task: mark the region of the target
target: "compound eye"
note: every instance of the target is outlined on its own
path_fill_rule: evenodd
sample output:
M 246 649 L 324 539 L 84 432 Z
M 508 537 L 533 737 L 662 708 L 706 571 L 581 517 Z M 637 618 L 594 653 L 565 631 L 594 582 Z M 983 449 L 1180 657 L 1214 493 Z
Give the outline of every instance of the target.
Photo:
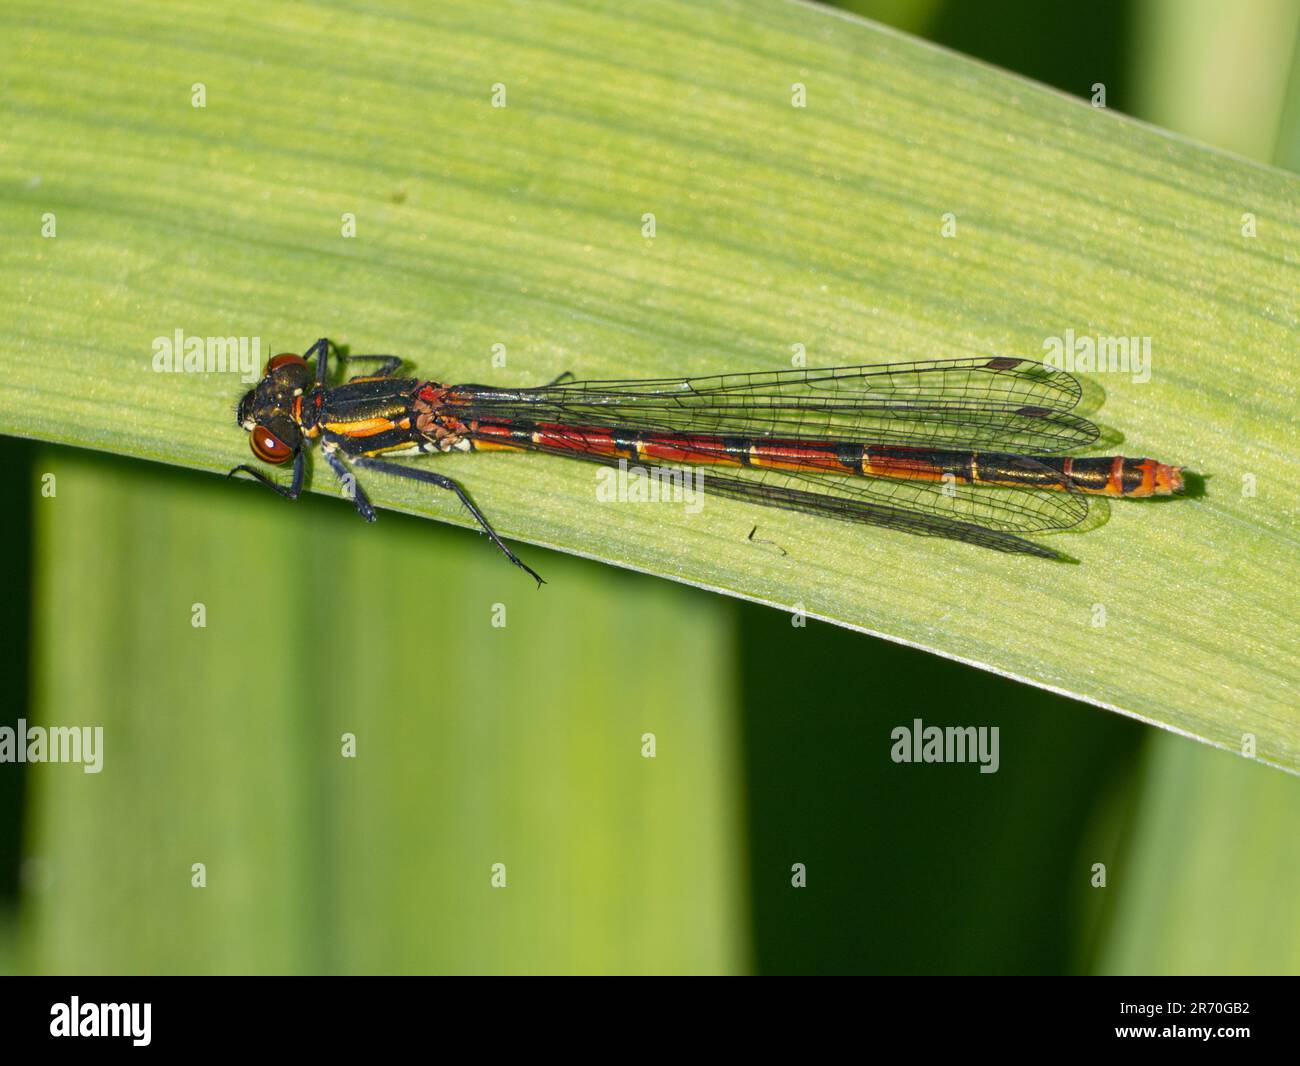
M 255 456 L 265 462 L 272 464 L 280 464 L 286 462 L 293 454 L 293 449 L 284 443 L 270 431 L 259 425 L 253 428 L 250 435 L 250 447 Z
M 284 365 L 294 365 L 306 367 L 307 363 L 300 355 L 292 353 L 283 353 L 273 356 L 267 363 L 264 374 L 268 375 Z

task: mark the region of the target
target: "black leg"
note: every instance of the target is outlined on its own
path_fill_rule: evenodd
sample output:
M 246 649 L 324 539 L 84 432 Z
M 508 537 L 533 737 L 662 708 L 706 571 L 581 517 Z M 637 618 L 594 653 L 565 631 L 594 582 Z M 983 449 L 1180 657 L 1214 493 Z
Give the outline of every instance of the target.
M 317 358 L 316 378 L 318 386 L 324 384 L 328 371 L 328 353 L 332 345 L 328 338 L 319 338 L 303 355 L 304 360 L 309 362 L 314 354 Z
M 325 385 L 328 374 L 328 356 L 331 348 L 344 363 L 355 361 L 376 361 L 381 364 L 375 373 L 369 376 L 385 377 L 394 373 L 401 365 L 403 361 L 401 357 L 385 355 L 340 355 L 336 346 L 326 338 L 320 338 L 303 355 L 304 360 L 309 361 L 314 354 L 317 358 L 316 379 L 318 385 Z
M 476 520 L 487 535 L 512 563 L 534 578 L 539 586 L 545 583 L 539 575 L 519 559 L 504 543 L 461 486 L 454 480 L 428 470 L 419 470 L 376 459 L 362 457 L 354 460 L 356 465 L 433 485 L 453 492 Z
M 386 377 L 392 375 L 401 365 L 403 361 L 401 357 L 382 355 L 350 355 L 342 358 L 349 364 L 354 361 L 377 361 L 382 364 L 374 373 L 366 376 L 375 377 Z
M 248 465 L 241 464 L 231 469 L 227 475 L 228 478 L 241 471 L 246 472 L 263 484 L 271 488 L 286 499 L 294 500 L 300 495 L 303 483 L 304 467 L 304 452 L 301 448 L 295 455 L 293 469 L 293 474 L 290 486 L 283 486 L 259 470 Z
M 354 503 L 359 514 L 369 522 L 375 521 L 375 511 L 364 491 L 334 450 L 322 446 L 321 453 L 338 477 L 349 497 Z

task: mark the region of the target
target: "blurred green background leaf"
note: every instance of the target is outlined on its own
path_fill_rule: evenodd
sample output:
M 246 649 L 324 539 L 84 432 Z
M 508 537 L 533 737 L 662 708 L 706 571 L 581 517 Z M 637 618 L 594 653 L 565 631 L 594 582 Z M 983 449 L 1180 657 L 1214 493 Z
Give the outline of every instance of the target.
M 418 972 L 431 968 L 470 972 L 561 970 L 715 972 L 738 968 L 746 957 L 735 721 L 727 712 L 734 698 L 727 604 L 701 596 L 685 626 L 679 589 L 636 575 L 611 573 L 594 594 L 580 578 L 585 564 L 555 556 L 553 599 L 520 585 L 473 537 L 396 517 L 377 548 L 348 510 L 314 498 L 286 517 L 275 501 L 229 493 L 218 483 L 65 451 L 37 462 L 57 479 L 59 496 L 38 506 L 37 646 L 46 652 L 35 695 L 42 720 L 103 723 L 106 767 L 96 776 L 68 767 L 31 775 L 39 787 L 31 824 L 38 882 L 27 930 L 32 966 L 77 972 Z M 207 865 L 207 889 L 189 887 L 194 862 Z M 341 758 L 345 733 L 356 736 L 356 759 Z M 646 732 L 657 737 L 656 758 L 641 757 Z M 505 865 L 506 888 L 490 887 L 496 863 Z M 195 603 L 204 604 L 206 627 L 190 625 Z

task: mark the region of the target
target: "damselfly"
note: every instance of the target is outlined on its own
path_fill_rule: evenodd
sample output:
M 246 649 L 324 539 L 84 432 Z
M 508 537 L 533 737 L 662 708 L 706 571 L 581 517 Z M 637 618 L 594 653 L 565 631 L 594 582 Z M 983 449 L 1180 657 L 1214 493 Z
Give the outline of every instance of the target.
M 1082 387 L 1071 374 L 1025 358 L 985 357 L 649 380 L 566 381 L 567 374 L 545 386 L 517 388 L 448 384 L 395 376 L 403 360 L 394 356 L 348 356 L 378 364 L 373 373 L 332 387 L 326 383 L 331 342 L 322 338 L 303 355 L 281 353 L 268 362 L 262 379 L 239 403 L 237 417 L 257 458 L 271 464 L 294 463 L 288 487 L 249 465 L 236 466 L 292 500 L 302 491 L 306 448 L 319 440 L 324 459 L 344 482 L 361 516 L 373 522 L 375 510 L 344 462 L 421 482 L 454 492 L 502 553 L 541 583 L 541 578 L 507 547 L 459 483 L 443 475 L 386 461 L 390 457 L 454 451 L 523 450 L 575 457 L 601 463 L 706 464 L 724 469 L 709 476 L 706 490 L 717 496 L 1052 559 L 1062 554 L 1020 536 L 1079 527 L 1088 514 L 1088 496 L 1161 497 L 1183 490 L 1182 468 L 1147 459 L 1064 455 L 1099 439 L 1098 427 L 1074 412 Z

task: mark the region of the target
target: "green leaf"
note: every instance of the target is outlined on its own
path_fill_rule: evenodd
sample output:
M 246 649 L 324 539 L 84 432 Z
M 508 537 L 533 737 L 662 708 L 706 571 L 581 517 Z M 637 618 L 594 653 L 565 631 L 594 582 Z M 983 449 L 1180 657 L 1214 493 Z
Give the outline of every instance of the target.
M 0 391 L 0 430 L 222 473 L 248 455 L 231 410 L 243 387 L 234 375 L 154 373 L 155 337 L 260 337 L 263 356 L 328 335 L 356 350 L 400 353 L 434 379 L 535 383 L 568 369 L 592 378 L 785 368 L 798 344 L 814 366 L 977 354 L 1041 356 L 1046 337 L 1151 337 L 1151 380 L 1107 373 L 1102 419 L 1126 438 L 1124 453 L 1183 464 L 1209 477 L 1205 499 L 1116 504 L 1105 527 L 1051 541 L 1082 564 L 1068 567 L 710 499 L 699 515 L 674 506 L 598 504 L 593 467 L 540 456 L 454 456 L 440 461 L 509 536 L 788 608 L 947 655 L 1237 750 L 1252 733 L 1262 762 L 1300 768 L 1291 497 L 1297 474 L 1293 339 L 1300 314 L 1296 177 L 1221 154 L 854 19 L 783 0 L 738 4 L 457 4 L 350 10 L 241 4 L 217 22 L 198 7 L 11 4 L 5 15 L 0 292 L 9 332 Z M 376 476 L 366 486 L 382 506 L 464 524 L 455 503 Z M 753 526 L 788 555 L 746 539 Z M 956 217 L 957 237 L 940 235 L 946 213 Z M 793 85 L 805 86 L 807 107 L 792 107 Z M 336 492 L 325 470 L 312 489 Z
M 1291 840 L 1300 810 L 1300 794 L 1291 778 L 1254 773 L 1241 763 L 1161 737 L 1148 752 L 1141 802 L 1129 805 L 1135 821 L 1127 851 L 1113 864 L 1108 853 L 1091 852 L 1088 862 L 1105 858 L 1109 883 L 1125 887 L 1118 892 L 1106 942 L 1095 967 L 1098 972 L 1128 974 L 1198 974 L 1295 973 L 1300 969 L 1300 935 L 1297 931 L 1295 886 L 1300 875 L 1300 854 L 1284 842 Z
M 39 456 L 36 469 L 56 477 L 57 495 L 37 502 L 35 724 L 101 727 L 99 773 L 73 765 L 34 765 L 17 968 L 24 972 L 85 973 L 720 973 L 747 967 L 740 741 L 729 672 L 716 668 L 732 654 L 732 605 L 675 586 L 548 555 L 553 584 L 543 596 L 464 533 L 391 516 L 378 543 L 347 509 L 313 498 L 286 515 L 253 494 L 230 494 L 217 482 L 64 450 Z

